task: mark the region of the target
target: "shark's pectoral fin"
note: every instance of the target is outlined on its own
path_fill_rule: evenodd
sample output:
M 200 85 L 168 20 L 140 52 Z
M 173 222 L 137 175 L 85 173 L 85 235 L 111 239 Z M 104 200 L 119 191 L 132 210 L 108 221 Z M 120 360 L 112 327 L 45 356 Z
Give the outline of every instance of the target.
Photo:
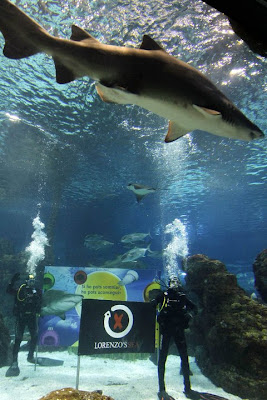
M 156 50 L 165 51 L 157 42 L 148 35 L 144 35 L 143 38 L 142 42 L 140 46 L 140 49 L 147 50 Z
M 137 202 L 139 203 L 146 195 L 135 194 Z
M 170 121 L 169 124 L 168 132 L 165 138 L 165 142 L 170 142 L 174 141 L 188 133 L 188 130 L 186 130 L 178 125 L 178 124 L 172 121 Z
M 109 93 L 105 93 L 108 91 L 104 89 L 104 90 L 101 88 L 104 86 L 98 83 L 99 84 L 96 84 L 96 90 L 98 94 L 102 101 L 109 103 L 116 103 L 116 101 L 114 101 L 113 96 L 109 95 Z
M 221 113 L 215 110 L 206 108 L 204 107 L 198 106 L 194 104 L 193 103 L 193 108 L 199 112 L 207 118 L 221 117 Z
M 130 92 L 124 88 L 123 87 L 114 85 L 108 86 L 102 83 L 98 82 L 96 85 L 96 89 L 98 94 L 103 101 L 111 103 L 124 104 L 135 104 L 135 102 L 134 98 L 136 94 Z
M 57 83 L 62 84 L 68 83 L 72 81 L 76 78 L 72 71 L 63 65 L 57 58 L 53 57 L 54 62 L 56 71 L 56 79 Z

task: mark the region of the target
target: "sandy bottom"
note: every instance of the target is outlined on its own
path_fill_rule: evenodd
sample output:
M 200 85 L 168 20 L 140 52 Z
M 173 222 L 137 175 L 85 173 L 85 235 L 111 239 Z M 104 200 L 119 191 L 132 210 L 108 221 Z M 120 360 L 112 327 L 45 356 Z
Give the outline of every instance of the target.
M 79 389 L 89 391 L 101 389 L 105 395 L 109 395 L 115 400 L 156 400 L 158 391 L 157 374 L 157 366 L 149 360 L 126 361 L 124 360 L 113 360 L 107 357 L 105 358 L 85 356 L 80 356 L 80 366 Z M 76 388 L 77 367 L 78 357 L 65 351 L 49 353 L 40 353 L 39 356 L 62 360 L 65 360 L 62 366 L 37 366 L 36 371 L 34 366 L 26 361 L 27 353 L 20 351 L 19 358 L 20 376 L 5 378 L 7 367 L 0 368 L 0 396 L 1 400 L 38 400 L 43 396 L 54 390 L 69 387 Z M 186 398 L 183 392 L 183 377 L 179 374 L 180 368 L 180 358 L 171 354 L 167 359 L 165 380 L 167 392 L 177 400 L 185 400 Z M 207 378 L 203 376 L 196 364 L 194 358 L 190 357 L 190 366 L 193 376 L 191 377 L 192 389 L 203 392 L 207 392 L 219 395 L 225 397 L 230 400 L 239 400 L 240 398 L 228 393 L 212 384 Z

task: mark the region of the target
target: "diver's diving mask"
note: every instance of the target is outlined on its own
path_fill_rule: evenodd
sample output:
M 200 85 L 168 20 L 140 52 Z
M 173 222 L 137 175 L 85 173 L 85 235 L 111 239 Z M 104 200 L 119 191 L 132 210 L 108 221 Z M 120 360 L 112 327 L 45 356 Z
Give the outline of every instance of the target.
M 174 276 L 175 277 L 171 277 L 169 281 L 169 285 L 168 285 L 170 289 L 180 289 L 181 285 L 181 284 L 178 278 Z
M 33 287 L 35 286 L 35 279 L 34 275 L 30 274 L 27 280 L 26 281 L 27 285 L 32 288 Z

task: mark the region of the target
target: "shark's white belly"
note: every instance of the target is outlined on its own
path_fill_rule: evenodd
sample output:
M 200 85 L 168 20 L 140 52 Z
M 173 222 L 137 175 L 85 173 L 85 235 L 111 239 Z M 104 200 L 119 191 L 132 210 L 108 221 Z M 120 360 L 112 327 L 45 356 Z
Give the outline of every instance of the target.
M 110 88 L 97 83 L 98 93 L 99 91 L 103 95 L 102 99 L 106 101 L 122 104 L 134 104 L 148 110 L 173 122 L 183 130 L 183 131 L 190 132 L 197 129 L 212 133 L 216 135 L 232 138 L 241 138 L 243 128 L 232 125 L 223 120 L 220 114 L 216 115 L 211 115 L 200 112 L 194 105 L 187 103 L 181 99 L 180 102 L 178 96 L 176 103 L 162 99 L 137 95 L 120 88 Z M 247 132 L 244 132 L 244 140 L 247 140 Z

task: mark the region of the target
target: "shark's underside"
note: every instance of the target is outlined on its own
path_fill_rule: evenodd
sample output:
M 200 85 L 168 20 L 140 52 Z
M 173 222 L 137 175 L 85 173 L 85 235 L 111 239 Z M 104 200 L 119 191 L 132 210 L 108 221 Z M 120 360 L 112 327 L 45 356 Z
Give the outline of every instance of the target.
M 152 39 L 148 35 L 144 36 L 141 46 L 137 49 L 107 45 L 101 43 L 84 30 L 74 25 L 72 27 L 72 35 L 70 40 L 57 38 L 51 35 L 10 1 L 6 0 L 0 0 L 0 29 L 5 39 L 4 54 L 7 58 L 16 59 L 24 58 L 42 52 L 52 56 L 54 60 L 56 69 L 56 78 L 58 83 L 67 83 L 84 76 L 88 76 L 96 81 L 96 90 L 103 101 L 124 104 L 135 104 L 153 112 L 169 120 L 169 129 L 165 141 L 170 142 L 196 129 L 206 131 L 216 135 L 235 139 L 250 140 L 264 137 L 263 132 L 244 115 L 214 84 L 201 73 L 191 66 L 169 55 Z

